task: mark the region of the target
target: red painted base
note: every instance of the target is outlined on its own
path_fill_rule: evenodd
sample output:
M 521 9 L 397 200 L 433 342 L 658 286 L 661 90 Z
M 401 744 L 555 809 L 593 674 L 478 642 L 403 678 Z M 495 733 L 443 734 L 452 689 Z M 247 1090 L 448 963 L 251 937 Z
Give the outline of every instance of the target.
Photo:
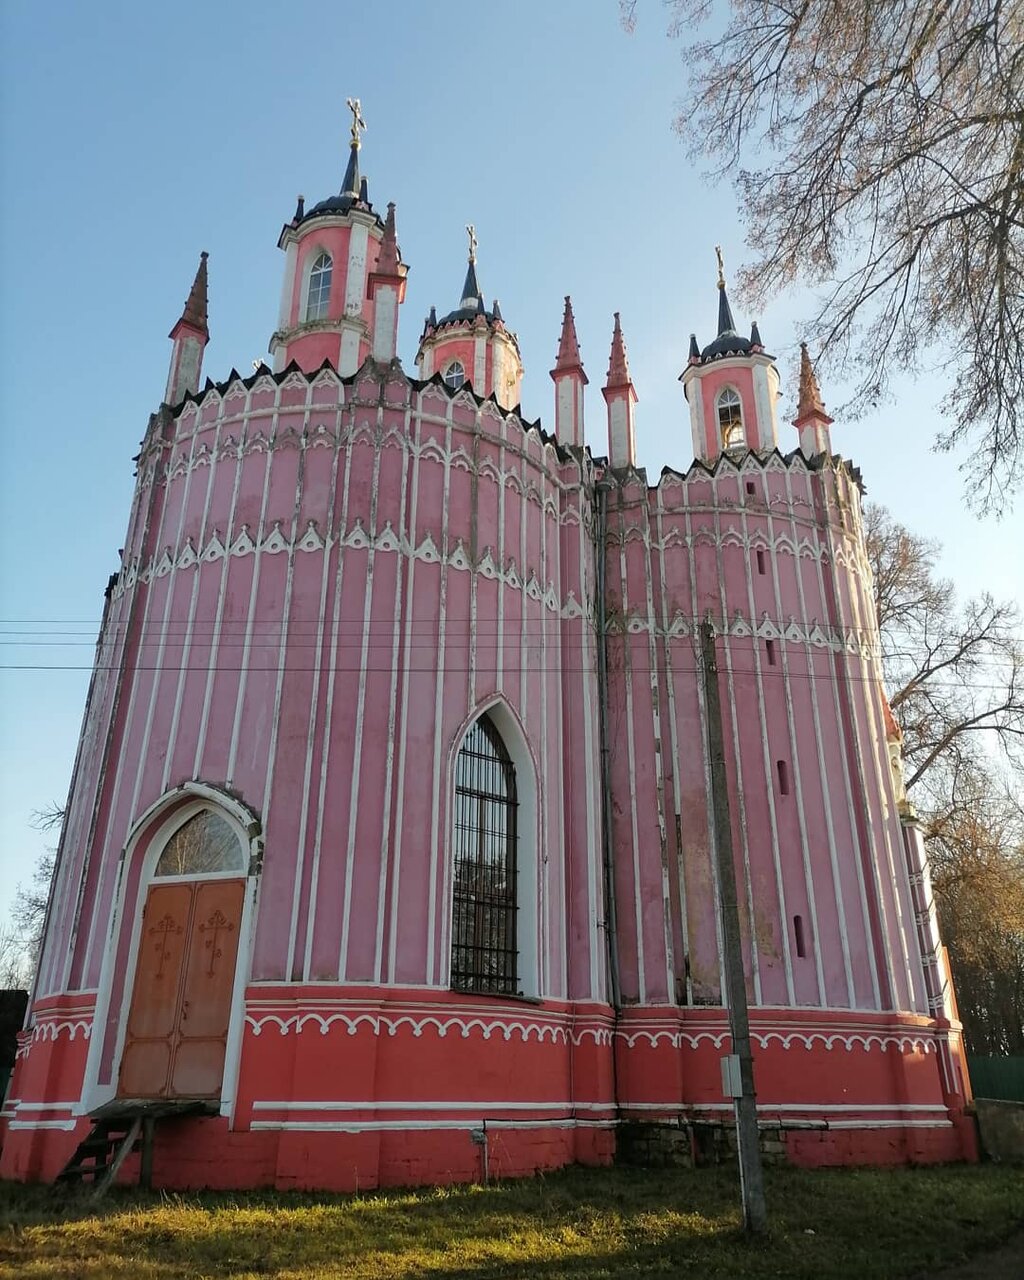
M 627 1008 L 616 1022 L 607 1006 L 521 1003 L 435 993 L 316 987 L 250 987 L 233 1115 L 160 1122 L 157 1132 L 153 1182 L 167 1188 L 320 1188 L 338 1191 L 524 1175 L 573 1163 L 604 1164 L 614 1158 L 617 1120 L 731 1123 L 732 1105 L 722 1096 L 719 1064 L 730 1043 L 723 1009 Z M 973 1126 L 962 1110 L 968 1091 L 956 1027 L 909 1015 L 759 1009 L 751 1014 L 759 1111 L 763 1122 L 779 1129 L 788 1159 L 803 1166 L 977 1159 Z M 24 1035 L 3 1121 L 0 1177 L 48 1181 L 59 1172 L 89 1127 L 84 1112 L 111 1096 L 109 1082 L 82 1099 L 93 1010 L 81 996 L 37 1004 L 34 1030 Z M 137 1172 L 129 1160 L 121 1174 L 129 1182 Z

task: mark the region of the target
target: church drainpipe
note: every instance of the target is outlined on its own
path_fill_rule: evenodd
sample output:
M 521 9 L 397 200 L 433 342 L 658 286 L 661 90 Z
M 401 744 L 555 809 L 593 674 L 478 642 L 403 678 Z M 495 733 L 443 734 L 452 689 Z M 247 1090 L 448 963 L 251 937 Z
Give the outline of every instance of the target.
M 605 927 L 612 1001 L 616 1016 L 621 1007 L 621 991 L 617 945 L 616 906 L 613 866 L 612 810 L 610 765 L 606 631 L 606 550 L 608 484 L 600 481 L 596 485 L 596 601 L 598 644 L 599 726 L 601 766 L 602 812 L 602 854 L 605 888 Z

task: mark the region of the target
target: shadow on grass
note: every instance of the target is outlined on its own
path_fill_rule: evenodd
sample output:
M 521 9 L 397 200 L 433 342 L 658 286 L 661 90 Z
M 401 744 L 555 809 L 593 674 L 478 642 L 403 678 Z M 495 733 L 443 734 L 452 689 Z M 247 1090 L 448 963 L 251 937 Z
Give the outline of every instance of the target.
M 350 1277 L 371 1280 L 424 1276 L 466 1280 L 525 1275 L 543 1280 L 648 1275 L 835 1277 L 913 1276 L 957 1261 L 1009 1235 L 1024 1203 L 1024 1172 L 960 1167 L 922 1170 L 772 1171 L 768 1179 L 771 1236 L 754 1242 L 741 1233 L 735 1174 L 728 1170 L 677 1171 L 577 1170 L 524 1182 L 347 1196 L 282 1193 L 151 1195 L 119 1191 L 99 1205 L 80 1197 L 72 1201 L 41 1188 L 0 1187 L 0 1255 L 27 1277 L 137 1277 L 144 1280 L 203 1275 L 223 1280 L 283 1274 L 298 1280 Z

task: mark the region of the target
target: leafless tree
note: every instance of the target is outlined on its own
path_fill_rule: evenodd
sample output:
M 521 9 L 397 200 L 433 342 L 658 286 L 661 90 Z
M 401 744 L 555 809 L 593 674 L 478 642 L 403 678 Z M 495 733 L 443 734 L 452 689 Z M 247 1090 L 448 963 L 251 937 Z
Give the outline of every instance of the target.
M 1024 644 L 1018 607 L 985 594 L 960 606 L 952 584 L 936 573 L 938 545 L 911 533 L 880 506 L 867 504 L 865 511 L 866 543 L 874 574 L 875 601 L 881 640 L 883 669 L 892 707 L 902 730 L 907 787 L 919 805 L 940 809 L 949 803 L 961 774 L 994 767 L 989 757 L 993 751 L 1024 781 Z
M 852 404 L 868 409 L 884 398 L 892 371 L 910 369 L 940 375 L 948 427 L 937 439 L 942 448 L 964 447 L 973 498 L 981 508 L 1000 510 L 1022 479 L 1024 452 L 1024 0 L 731 0 L 727 21 L 711 0 L 667 0 L 671 35 L 681 40 L 688 77 L 675 128 L 716 177 L 733 176 L 753 258 L 738 281 L 747 298 L 758 305 L 795 282 L 822 288 L 816 312 L 806 325 L 806 337 L 832 363 L 860 379 Z M 619 0 L 627 28 L 638 15 L 637 0 Z
M 972 1052 L 989 1055 L 1024 1054 L 1024 813 L 1019 796 L 1005 789 L 990 773 L 969 771 L 959 776 L 955 790 L 942 808 L 928 813 L 926 827 L 933 881 L 943 938 L 949 950 L 967 1045 Z
M 894 712 L 902 730 L 908 791 L 919 809 L 927 841 L 943 938 L 949 948 L 968 1048 L 982 1054 L 1024 1053 L 1024 807 L 1024 648 L 1018 609 L 987 596 L 959 605 L 952 584 L 937 575 L 938 545 L 912 534 L 881 507 L 869 504 L 865 510 L 866 539 L 873 570 L 884 674 Z

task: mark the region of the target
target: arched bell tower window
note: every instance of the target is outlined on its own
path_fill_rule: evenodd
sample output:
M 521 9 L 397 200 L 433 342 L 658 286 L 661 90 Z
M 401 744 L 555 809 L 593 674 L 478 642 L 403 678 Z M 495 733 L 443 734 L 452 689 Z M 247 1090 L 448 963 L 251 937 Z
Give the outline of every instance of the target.
M 229 873 L 237 875 L 243 873 L 245 865 L 239 838 L 231 824 L 218 814 L 209 810 L 203 810 L 192 817 L 176 830 L 161 852 L 153 874 L 155 878 L 178 876 L 205 876 Z
M 443 374 L 443 380 L 448 387 L 454 391 L 459 390 L 464 384 L 466 380 L 464 367 L 459 361 L 455 360 L 448 365 Z
M 744 446 L 746 442 L 743 422 L 741 400 L 734 388 L 726 387 L 719 394 L 716 401 L 717 416 L 722 447 L 726 449 Z
M 453 842 L 454 876 L 451 975 L 451 987 L 468 991 L 497 994 L 516 994 L 519 989 L 517 934 L 517 800 L 515 769 L 502 738 L 486 714 L 476 721 L 467 732 L 457 759 L 455 779 Z
M 327 316 L 332 275 L 332 258 L 327 252 L 321 252 L 313 264 L 309 277 L 305 315 L 307 321 L 323 318 Z

